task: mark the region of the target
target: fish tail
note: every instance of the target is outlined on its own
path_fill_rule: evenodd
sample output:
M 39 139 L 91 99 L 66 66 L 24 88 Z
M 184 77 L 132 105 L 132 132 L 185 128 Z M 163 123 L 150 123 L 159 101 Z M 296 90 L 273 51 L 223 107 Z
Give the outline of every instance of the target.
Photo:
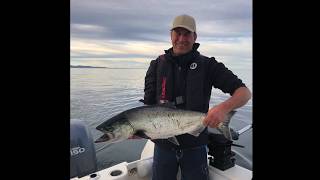
M 228 140 L 232 140 L 232 136 L 229 125 L 230 125 L 231 119 L 236 112 L 237 111 L 232 110 L 234 111 L 231 111 L 231 112 L 227 114 L 227 117 L 224 122 L 220 123 L 219 127 L 218 125 L 218 129 L 224 136 L 224 137 L 228 139 Z

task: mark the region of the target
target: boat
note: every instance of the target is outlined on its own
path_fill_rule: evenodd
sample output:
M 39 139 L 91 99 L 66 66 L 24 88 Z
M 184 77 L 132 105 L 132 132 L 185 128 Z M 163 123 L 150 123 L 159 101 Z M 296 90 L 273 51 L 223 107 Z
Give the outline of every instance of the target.
M 140 159 L 132 162 L 123 162 L 107 168 L 97 171 L 97 168 L 95 152 L 92 136 L 89 130 L 82 121 L 76 120 L 72 120 L 70 124 L 70 169 L 70 180 L 152 180 L 152 171 L 153 155 L 154 143 L 150 140 L 147 141 L 141 153 Z M 208 152 L 209 178 L 211 180 L 252 180 L 252 170 L 245 168 L 234 163 L 231 166 L 223 168 L 216 167 L 213 165 L 214 157 Z M 242 133 L 251 127 L 246 127 L 238 132 Z M 177 180 L 181 179 L 180 170 L 177 176 Z

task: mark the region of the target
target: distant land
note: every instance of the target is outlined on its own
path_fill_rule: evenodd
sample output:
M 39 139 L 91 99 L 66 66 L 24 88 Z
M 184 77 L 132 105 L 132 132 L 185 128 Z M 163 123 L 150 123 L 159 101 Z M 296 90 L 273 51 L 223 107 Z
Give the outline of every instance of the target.
M 70 65 L 70 68 L 99 68 L 114 69 L 146 69 L 146 67 L 102 67 L 88 66 L 79 65 L 75 66 L 76 65 Z
M 97 67 L 91 66 L 87 66 L 77 65 L 79 66 L 70 65 L 70 68 L 107 68 L 105 67 Z

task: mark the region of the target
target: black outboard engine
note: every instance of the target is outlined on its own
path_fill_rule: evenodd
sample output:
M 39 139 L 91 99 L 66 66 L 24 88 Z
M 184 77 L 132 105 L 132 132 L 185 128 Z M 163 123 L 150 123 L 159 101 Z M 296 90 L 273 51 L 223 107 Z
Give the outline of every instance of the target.
M 70 124 L 70 178 L 72 178 L 76 177 L 80 178 L 87 175 L 97 171 L 96 155 L 92 136 L 89 130 L 86 126 L 83 121 L 75 119 L 71 119 Z
M 209 137 L 208 135 L 209 141 L 208 146 L 209 150 L 208 154 L 213 156 L 213 159 L 211 156 L 209 159 L 209 164 L 212 166 L 224 171 L 225 170 L 235 166 L 235 153 L 231 151 L 231 149 L 232 141 L 231 141 L 227 139 L 221 134 L 219 134 L 209 133 Z

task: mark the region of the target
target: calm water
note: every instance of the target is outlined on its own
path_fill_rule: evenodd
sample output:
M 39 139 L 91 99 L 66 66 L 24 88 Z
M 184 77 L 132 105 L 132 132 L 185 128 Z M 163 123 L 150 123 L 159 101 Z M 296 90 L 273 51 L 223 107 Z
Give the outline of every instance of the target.
M 139 100 L 143 98 L 144 78 L 148 63 L 144 68 L 136 69 L 105 69 L 83 68 L 71 68 L 71 118 L 80 119 L 86 123 L 91 131 L 94 139 L 98 138 L 102 133 L 94 128 L 112 116 L 131 108 L 143 105 Z M 123 161 L 131 162 L 140 158 L 140 154 L 146 141 L 143 139 L 139 140 L 128 140 L 116 144 L 108 145 L 101 143 L 95 144 L 96 148 L 98 169 L 112 166 Z M 247 105 L 239 109 L 235 115 L 231 124 L 234 129 L 238 130 L 252 122 L 252 104 L 250 99 Z M 239 140 L 233 143 L 244 145 L 245 148 L 234 147 L 233 149 L 241 153 L 246 158 L 252 160 L 252 138 L 251 129 L 241 136 Z M 230 69 L 239 76 L 248 86 L 251 90 L 251 71 L 250 67 L 245 69 L 240 66 Z M 224 94 L 219 90 L 213 90 L 210 104 L 212 106 L 227 99 L 229 96 Z M 249 167 L 247 163 L 241 159 L 236 161 L 241 165 Z

